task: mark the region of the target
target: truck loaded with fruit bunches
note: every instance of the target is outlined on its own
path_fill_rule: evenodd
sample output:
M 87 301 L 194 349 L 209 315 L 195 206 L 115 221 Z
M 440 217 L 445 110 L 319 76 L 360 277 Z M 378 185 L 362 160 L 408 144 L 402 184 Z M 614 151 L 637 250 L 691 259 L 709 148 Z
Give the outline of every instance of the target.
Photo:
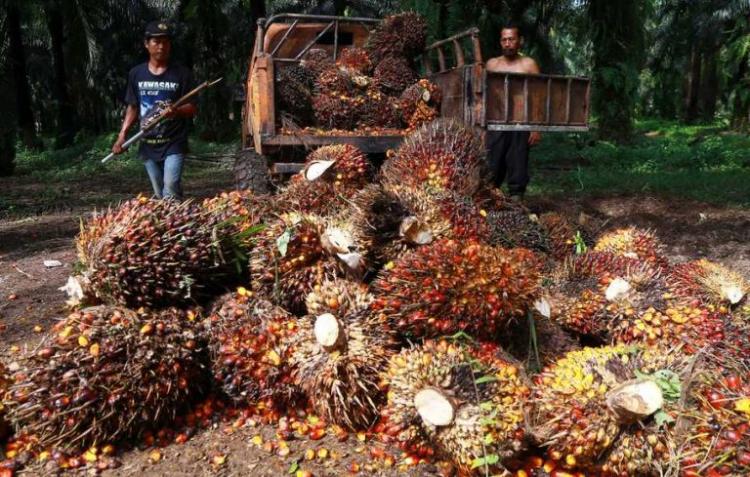
M 426 46 L 426 21 L 416 13 L 403 13 L 382 19 L 291 14 L 282 14 L 258 21 L 255 44 L 246 81 L 242 125 L 242 149 L 235 162 L 234 171 L 237 188 L 266 192 L 277 179 L 302 170 L 305 150 L 327 144 L 352 144 L 367 154 L 378 155 L 398 146 L 406 134 L 437 117 L 451 117 L 482 130 L 580 131 L 588 129 L 590 80 L 579 77 L 488 72 L 484 65 L 477 29 L 472 29 Z

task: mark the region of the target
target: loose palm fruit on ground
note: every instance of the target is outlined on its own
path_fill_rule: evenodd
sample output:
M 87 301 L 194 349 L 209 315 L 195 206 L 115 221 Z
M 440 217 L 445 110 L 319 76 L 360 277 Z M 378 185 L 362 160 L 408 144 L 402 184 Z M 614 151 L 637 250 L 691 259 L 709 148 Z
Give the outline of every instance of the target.
M 631 346 L 620 345 L 600 348 L 588 348 L 571 352 L 537 376 L 529 410 L 529 420 L 536 442 L 547 449 L 548 456 L 562 465 L 610 475 L 659 475 L 659 469 L 665 467 L 674 454 L 675 448 L 670 425 L 676 415 L 682 388 L 691 361 L 676 353 L 668 353 Z
M 395 349 L 395 341 L 378 320 L 367 309 L 363 308 L 343 315 L 325 313 L 303 317 L 297 323 L 299 330 L 291 339 L 290 347 L 294 350 L 290 359 L 295 383 L 305 391 L 316 413 L 330 423 L 341 425 L 351 429 L 368 429 L 377 419 L 379 406 L 384 398 L 379 376 Z
M 172 422 L 176 414 L 205 393 L 209 386 L 208 360 L 205 335 L 194 311 L 182 311 L 172 308 L 156 312 L 136 311 L 118 307 L 98 306 L 75 312 L 56 325 L 37 350 L 24 358 L 6 398 L 10 418 L 16 428 L 34 436 L 41 449 L 53 447 L 66 451 L 82 451 L 95 444 L 139 437 L 145 432 Z
M 391 56 L 397 56 L 409 59 L 421 53 L 426 45 L 427 31 L 427 24 L 425 19 L 417 13 L 411 12 L 406 12 L 389 16 L 382 20 L 370 34 L 365 48 L 373 62 L 377 64 L 384 58 Z
M 423 345 L 406 349 L 392 357 L 384 379 L 389 387 L 387 404 L 382 412 L 387 426 L 385 432 L 408 446 L 433 446 L 439 456 L 450 459 L 465 473 L 470 473 L 481 457 L 493 455 L 497 457 L 496 464 L 488 464 L 491 471 L 503 469 L 504 462 L 517 456 L 525 447 L 525 432 L 523 408 L 529 393 L 529 388 L 518 364 L 502 356 L 495 345 L 470 346 L 448 341 L 426 341 Z M 480 464 L 478 471 L 485 472 L 485 467 Z
M 608 252 L 645 261 L 659 267 L 664 267 L 669 266 L 664 254 L 664 246 L 653 232 L 633 227 L 629 227 L 608 232 L 599 237 L 594 246 L 594 251 Z
M 676 265 L 670 268 L 668 274 L 668 281 L 672 292 L 677 296 L 689 299 L 698 299 L 703 302 L 718 305 L 736 305 L 744 299 L 750 290 L 750 285 L 741 274 L 737 273 L 722 265 L 705 259 L 698 260 Z
M 325 280 L 343 274 L 336 259 L 327 254 L 321 243 L 322 220 L 318 217 L 293 213 L 287 213 L 270 222 L 264 230 L 258 234 L 256 245 L 251 253 L 250 266 L 252 287 L 257 296 L 265 298 L 295 314 L 302 315 L 306 314 L 305 299 L 315 286 Z
M 289 313 L 265 300 L 253 298 L 251 291 L 241 290 L 223 295 L 215 304 L 208 320 L 210 335 L 209 347 L 212 360 L 212 370 L 215 382 L 225 395 L 238 404 L 253 404 L 269 398 L 282 409 L 285 404 L 298 402 L 301 392 L 292 382 L 289 365 L 290 350 L 285 341 L 298 330 L 297 323 Z
M 539 262 L 532 252 L 525 249 L 505 249 L 484 245 L 474 241 L 441 240 L 408 253 L 382 272 L 373 283 L 374 302 L 373 308 L 396 329 L 413 336 L 438 336 L 464 330 L 478 331 L 489 337 L 517 317 L 523 316 L 535 298 L 539 282 Z
M 96 215 L 85 224 L 77 240 L 78 257 L 88 289 L 100 300 L 109 303 L 136 306 L 160 307 L 188 303 L 213 295 L 216 291 L 239 280 L 237 263 L 240 257 L 231 225 L 193 201 L 154 200 L 138 197 L 102 214 Z
M 480 140 L 476 133 L 459 122 L 447 119 L 439 119 L 421 127 L 406 138 L 395 154 L 384 163 L 381 170 L 383 186 L 392 190 L 402 187 L 424 187 L 432 191 L 450 190 L 466 196 L 472 196 L 479 188 L 485 153 Z
M 278 207 L 288 210 L 321 215 L 327 215 L 337 211 L 346 205 L 348 200 L 372 180 L 373 168 L 366 156 L 355 146 L 346 144 L 339 144 L 320 147 L 307 156 L 304 169 L 292 177 L 287 185 L 280 190 L 276 197 Z

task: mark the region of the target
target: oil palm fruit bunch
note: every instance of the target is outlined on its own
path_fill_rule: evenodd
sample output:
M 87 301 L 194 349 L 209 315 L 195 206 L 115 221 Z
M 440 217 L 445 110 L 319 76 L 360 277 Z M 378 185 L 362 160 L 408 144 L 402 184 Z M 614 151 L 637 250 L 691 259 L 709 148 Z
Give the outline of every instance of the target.
M 340 68 L 335 65 L 331 65 L 330 67 L 322 71 L 316 79 L 315 86 L 315 90 L 317 93 L 341 98 L 350 97 L 355 94 L 357 90 L 368 85 L 370 80 L 365 77 L 358 75 L 353 71 Z M 367 84 L 361 83 L 367 80 Z
M 297 323 L 287 311 L 263 299 L 258 299 L 242 287 L 235 292 L 229 293 L 219 298 L 212 309 L 207 323 L 210 334 L 209 348 L 211 357 L 214 381 L 226 396 L 238 404 L 254 404 L 260 401 L 269 400 L 279 407 L 298 401 L 301 395 L 300 390 L 293 384 L 289 366 L 290 350 L 285 341 L 298 330 Z
M 737 328 L 732 338 L 717 344 L 704 354 L 694 368 L 688 399 L 678 423 L 684 419 L 684 433 L 678 435 L 681 441 L 679 452 L 681 459 L 681 476 L 687 477 L 737 475 L 750 475 L 750 353 L 750 334 L 746 324 L 743 328 Z
M 405 12 L 389 16 L 382 20 L 370 34 L 365 48 L 368 52 L 373 62 L 377 64 L 386 57 L 395 56 L 410 59 L 421 52 L 426 45 L 427 29 L 426 19 L 414 12 Z
M 134 311 L 120 307 L 98 306 L 75 312 L 56 325 L 37 350 L 25 357 L 6 397 L 10 417 L 16 428 L 34 436 L 41 448 L 56 448 L 67 451 L 79 451 L 99 443 L 113 443 L 122 439 L 137 438 L 144 432 L 172 422 L 176 414 L 205 392 L 209 386 L 208 360 L 205 335 L 196 321 L 197 313 L 169 308 L 158 312 Z
M 300 65 L 310 71 L 315 78 L 316 78 L 324 71 L 331 68 L 334 64 L 333 60 L 326 50 L 318 48 L 313 48 L 307 52 L 300 63 Z
M 398 96 L 402 94 L 404 90 L 417 81 L 418 77 L 417 73 L 412 69 L 408 61 L 404 58 L 397 56 L 389 56 L 381 60 L 374 69 L 373 76 L 373 80 L 383 92 L 389 95 Z
M 563 216 L 557 213 L 549 212 L 540 215 L 539 222 L 548 238 L 550 249 L 550 253 L 555 260 L 562 261 L 576 253 L 576 236 L 581 237 L 573 223 Z M 584 242 L 581 243 L 588 245 Z
M 512 462 L 511 466 L 513 470 L 512 477 L 591 477 L 592 475 L 576 469 L 566 468 L 558 462 L 540 455 L 532 454 L 517 462 Z
M 529 420 L 535 440 L 546 449 L 549 456 L 563 465 L 608 475 L 661 475 L 674 454 L 675 446 L 670 426 L 677 414 L 682 387 L 689 361 L 678 354 L 621 345 L 598 348 L 588 348 L 570 353 L 536 377 L 529 412 Z
M 351 70 L 360 75 L 369 75 L 372 71 L 373 65 L 366 50 L 358 47 L 348 47 L 342 49 L 339 53 L 336 63 L 338 67 Z
M 301 124 L 307 125 L 312 123 L 313 116 L 312 101 L 315 85 L 316 77 L 311 70 L 298 64 L 287 65 L 279 70 L 276 77 L 275 91 L 278 97 L 278 102 L 280 110 L 289 115 L 292 119 Z
M 507 247 L 523 247 L 543 253 L 549 252 L 551 248 L 549 239 L 543 227 L 525 207 L 517 205 L 487 211 L 487 222 L 489 230 L 489 237 L 488 242 L 492 244 Z
M 356 113 L 358 109 L 352 97 L 344 95 L 339 96 L 326 94 L 316 94 L 313 98 L 313 107 L 317 126 L 326 129 L 352 130 L 355 128 L 358 118 Z
M 400 120 L 395 100 L 380 89 L 375 83 L 366 88 L 360 97 L 362 101 L 357 104 L 357 127 L 362 128 L 369 128 L 386 129 L 391 128 L 395 129 L 400 127 Z
M 309 398 L 315 411 L 328 422 L 352 429 L 368 429 L 377 419 L 379 407 L 384 398 L 380 376 L 394 350 L 395 341 L 378 320 L 365 308 L 344 315 L 328 313 L 304 316 L 297 323 L 300 330 L 292 337 L 290 346 L 294 351 L 290 359 L 295 383 L 301 387 Z
M 199 204 L 191 201 L 153 200 L 140 196 L 99 217 L 92 219 L 90 227 L 97 231 L 88 233 L 89 225 L 84 224 L 77 240 L 78 257 L 91 290 L 97 298 L 105 302 L 133 306 L 147 306 L 156 307 L 188 303 L 212 294 L 215 290 L 238 278 L 235 240 L 230 226 Z
M 268 218 L 273 208 L 273 200 L 270 196 L 253 194 L 250 190 L 223 192 L 213 198 L 205 199 L 201 206 L 213 216 L 212 221 L 224 227 L 235 239 L 235 243 L 242 247 L 242 252 L 247 253 L 252 246 L 253 236 L 260 231 L 264 220 Z
M 388 188 L 394 190 L 400 187 L 424 187 L 435 191 L 450 190 L 465 196 L 471 196 L 478 190 L 484 161 L 484 152 L 479 137 L 470 129 L 458 122 L 448 119 L 439 119 L 423 126 L 406 138 L 396 153 L 383 164 L 381 171 L 383 184 Z
M 369 236 L 358 236 L 359 229 L 345 213 L 341 213 L 325 219 L 321 229 L 320 240 L 325 252 L 336 260 L 342 273 L 351 279 L 359 281 L 364 280 L 366 276 L 375 270 L 375 264 L 371 253 L 372 245 L 369 241 Z
M 345 144 L 321 146 L 307 156 L 304 169 L 290 179 L 289 183 L 277 193 L 276 200 L 280 207 L 305 213 L 312 213 L 324 216 L 338 210 L 363 187 L 371 181 L 373 174 L 373 168 L 367 157 L 356 146 Z
M 502 355 L 494 345 L 469 346 L 456 342 L 427 340 L 422 346 L 405 349 L 391 359 L 383 380 L 388 386 L 388 401 L 382 413 L 387 423 L 386 432 L 406 446 L 432 445 L 441 457 L 451 459 L 463 473 L 471 473 L 475 466 L 485 472 L 485 462 L 494 470 L 502 469 L 505 461 L 516 457 L 525 447 L 524 405 L 530 391 L 525 378 L 518 364 Z
M 398 104 L 403 122 L 406 126 L 408 130 L 414 130 L 423 124 L 430 122 L 439 116 L 439 110 L 442 99 L 442 94 L 440 88 L 435 84 L 426 79 L 421 79 L 405 89 L 399 98 Z
M 6 419 L 6 411 L 5 406 L 2 402 L 2 398 L 6 395 L 7 390 L 11 382 L 8 370 L 4 364 L 0 363 L 0 442 L 4 442 L 5 438 L 10 434 L 10 426 Z
M 670 288 L 676 296 L 688 299 L 698 299 L 703 302 L 718 305 L 736 305 L 741 302 L 750 290 L 750 285 L 742 275 L 720 264 L 703 259 L 676 265 L 669 269 L 668 276 Z
M 594 246 L 594 251 L 600 251 L 609 252 L 628 257 L 639 259 L 660 267 L 666 267 L 668 263 L 664 255 L 664 246 L 653 232 L 633 227 L 627 227 L 608 232 L 600 236 L 597 240 Z
M 265 298 L 295 314 L 302 315 L 306 314 L 305 299 L 315 286 L 326 279 L 340 275 L 340 268 L 335 259 L 327 254 L 320 239 L 322 222 L 319 217 L 287 212 L 273 221 L 259 235 L 255 246 L 250 255 L 250 268 L 253 290 L 257 296 Z
M 464 331 L 480 331 L 485 336 L 491 336 L 510 321 L 524 315 L 537 294 L 540 277 L 538 259 L 527 249 L 505 249 L 484 245 L 476 241 L 440 240 L 406 254 L 390 266 L 386 266 L 373 283 L 374 300 L 372 307 L 386 321 L 404 333 L 416 336 L 436 336 Z
M 338 317 L 342 317 L 351 313 L 367 308 L 373 300 L 373 296 L 369 291 L 368 286 L 362 283 L 341 278 L 336 278 L 331 280 L 326 280 L 320 284 L 316 284 L 312 291 L 306 296 L 306 306 L 308 314 L 316 316 L 326 313 L 332 314 Z

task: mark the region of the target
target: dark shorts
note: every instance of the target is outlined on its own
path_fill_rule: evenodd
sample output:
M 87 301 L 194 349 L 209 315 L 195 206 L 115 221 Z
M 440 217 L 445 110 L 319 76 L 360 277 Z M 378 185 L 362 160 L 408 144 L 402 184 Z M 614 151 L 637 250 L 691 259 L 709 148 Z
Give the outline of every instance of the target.
M 496 186 L 500 187 L 504 180 L 507 182 L 510 195 L 519 195 L 524 193 L 529 182 L 528 164 L 529 158 L 529 132 L 508 132 L 488 131 L 486 137 L 488 166 L 493 175 Z

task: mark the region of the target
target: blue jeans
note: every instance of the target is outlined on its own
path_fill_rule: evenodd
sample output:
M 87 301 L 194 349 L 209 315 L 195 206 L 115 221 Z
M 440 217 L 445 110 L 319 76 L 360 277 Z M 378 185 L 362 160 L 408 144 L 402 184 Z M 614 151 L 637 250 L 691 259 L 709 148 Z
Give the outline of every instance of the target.
M 148 173 L 154 192 L 155 198 L 174 198 L 180 200 L 182 197 L 182 192 L 181 177 L 184 160 L 184 154 L 171 154 L 159 160 L 149 159 L 145 159 L 145 167 Z

